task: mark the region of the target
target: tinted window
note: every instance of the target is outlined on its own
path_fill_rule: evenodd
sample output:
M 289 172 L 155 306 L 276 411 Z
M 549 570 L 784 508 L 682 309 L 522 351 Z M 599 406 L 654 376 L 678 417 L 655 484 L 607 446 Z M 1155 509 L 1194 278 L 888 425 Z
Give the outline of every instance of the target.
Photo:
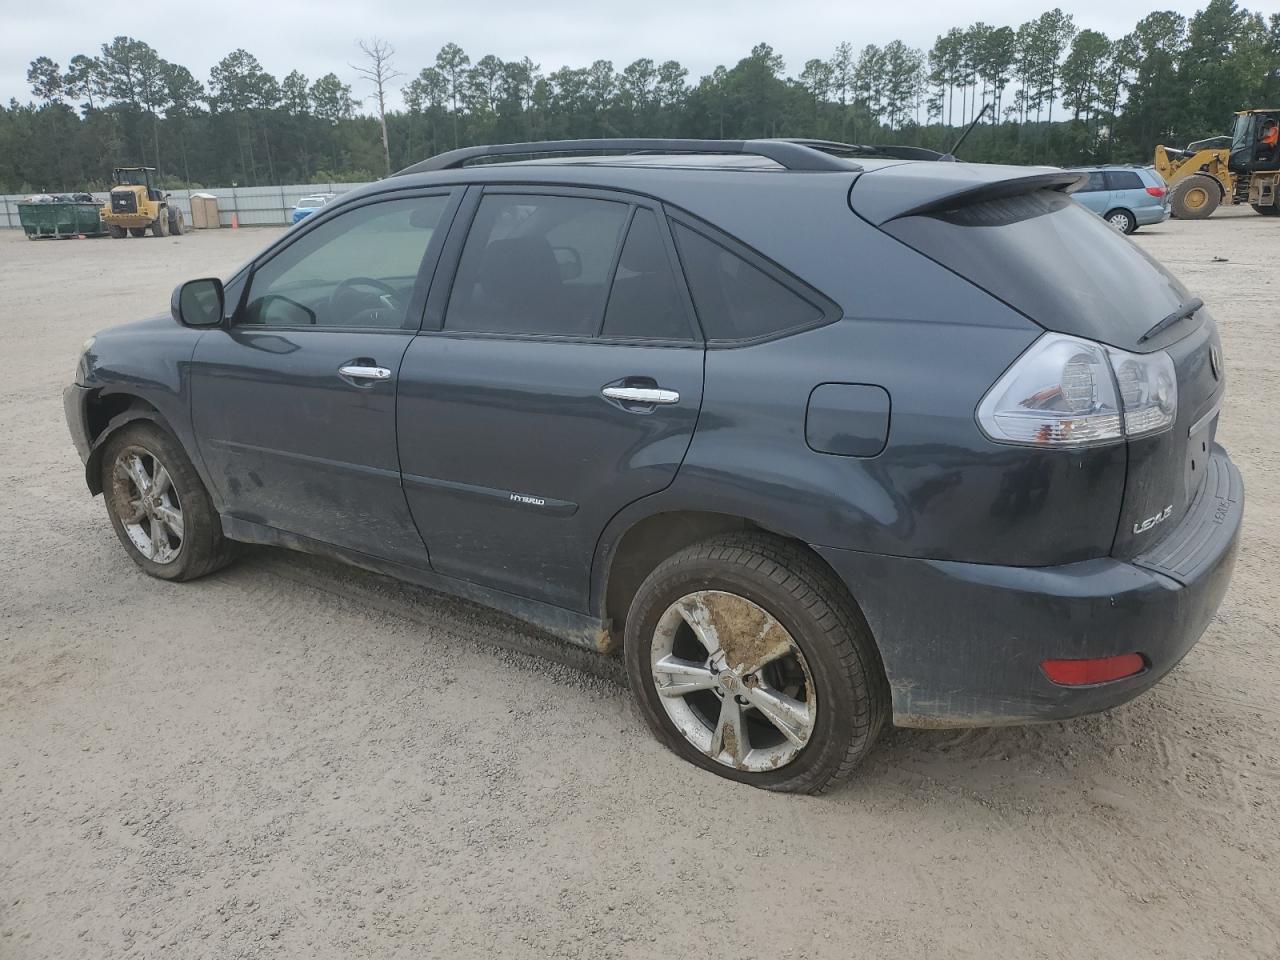
M 244 323 L 298 326 L 416 327 L 418 318 L 407 319 L 407 309 L 426 250 L 447 206 L 447 196 L 384 201 L 352 209 L 306 233 L 253 272 Z
M 1185 289 L 1167 271 L 1099 217 L 1058 192 L 1041 192 L 969 205 L 938 216 L 913 216 L 890 221 L 882 229 L 965 277 L 1049 329 L 1098 340 L 1131 350 L 1143 333 L 1190 298 Z
M 763 337 L 814 324 L 823 318 L 822 311 L 746 260 L 681 224 L 674 223 L 673 227 L 684 271 L 703 332 L 708 340 L 743 340 Z
M 609 297 L 602 334 L 606 337 L 691 340 L 691 328 L 655 214 L 648 209 L 637 208 L 624 245 Z
M 445 316 L 446 330 L 539 335 L 596 336 L 602 322 L 613 264 L 629 208 L 626 204 L 593 199 L 548 196 L 514 195 L 483 197 L 464 247 Z
M 1107 176 L 1111 190 L 1144 189 L 1144 185 L 1138 174 L 1132 171 L 1108 171 Z

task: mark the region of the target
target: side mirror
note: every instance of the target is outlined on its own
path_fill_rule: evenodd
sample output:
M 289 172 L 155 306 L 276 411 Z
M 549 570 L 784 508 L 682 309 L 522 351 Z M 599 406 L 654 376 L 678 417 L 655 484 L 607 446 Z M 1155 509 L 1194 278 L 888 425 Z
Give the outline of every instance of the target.
M 204 278 L 185 282 L 176 287 L 171 298 L 171 313 L 177 322 L 190 327 L 210 327 L 219 325 L 222 321 L 225 297 L 222 282 L 216 278 Z

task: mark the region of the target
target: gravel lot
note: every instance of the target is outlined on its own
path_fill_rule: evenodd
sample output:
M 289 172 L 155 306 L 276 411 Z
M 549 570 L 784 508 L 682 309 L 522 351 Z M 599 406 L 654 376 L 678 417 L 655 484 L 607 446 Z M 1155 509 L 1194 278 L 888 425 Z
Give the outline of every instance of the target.
M 1280 577 L 1279 220 L 1227 209 L 1206 222 L 1166 222 L 1135 237 L 1209 302 L 1221 325 L 1231 384 L 1219 435 L 1244 473 L 1249 494 L 1245 533 L 1233 587 L 1216 621 L 1183 665 L 1144 698 L 1106 715 L 1031 728 L 953 732 L 889 731 L 855 780 L 827 798 L 781 797 L 726 782 L 676 760 L 647 735 L 612 662 L 561 654 L 557 644 L 495 614 L 327 562 L 260 548 L 223 573 L 186 586 L 148 579 L 124 556 L 98 499 L 89 499 L 62 417 L 60 394 L 83 339 L 103 327 L 164 310 L 176 281 L 230 271 L 275 232 L 230 229 L 167 240 L 28 242 L 16 231 L 0 231 L 0 315 L 5 373 L 0 394 L 0 957 L 606 957 L 1267 957 L 1280 956 Z

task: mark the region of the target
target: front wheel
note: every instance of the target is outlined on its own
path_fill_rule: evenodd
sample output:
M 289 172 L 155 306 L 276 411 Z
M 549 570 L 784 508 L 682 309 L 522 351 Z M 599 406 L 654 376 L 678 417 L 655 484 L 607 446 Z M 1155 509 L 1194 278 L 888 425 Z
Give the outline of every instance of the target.
M 1280 216 L 1280 206 L 1273 205 L 1267 206 L 1256 204 L 1250 204 L 1253 210 L 1260 215 L 1269 216 Z
M 680 551 L 652 572 L 634 597 L 626 622 L 624 652 L 629 681 L 646 721 L 660 740 L 685 759 L 718 775 L 774 791 L 821 793 L 853 769 L 872 747 L 888 713 L 889 696 L 878 654 L 862 616 L 837 579 L 801 546 L 768 535 L 741 533 L 713 538 Z
M 103 452 L 101 481 L 109 519 L 126 552 L 146 573 L 161 579 L 183 581 L 200 577 L 229 563 L 232 544 L 223 537 L 219 518 L 203 484 L 180 444 L 168 433 L 152 423 L 140 422 L 124 427 L 109 438 Z
M 1221 192 L 1217 181 L 1207 175 L 1194 174 L 1176 183 L 1170 192 L 1170 203 L 1174 216 L 1179 219 L 1203 219 L 1209 217 L 1218 208 L 1221 198 Z

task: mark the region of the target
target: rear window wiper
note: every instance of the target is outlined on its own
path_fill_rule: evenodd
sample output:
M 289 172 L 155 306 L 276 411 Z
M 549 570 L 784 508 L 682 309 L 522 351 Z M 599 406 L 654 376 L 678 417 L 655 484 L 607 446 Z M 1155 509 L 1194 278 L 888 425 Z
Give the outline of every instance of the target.
M 1158 335 L 1184 319 L 1192 316 L 1204 306 L 1203 300 L 1199 298 L 1194 298 L 1184 304 L 1154 325 L 1138 338 L 1137 343 L 1142 343 Z

